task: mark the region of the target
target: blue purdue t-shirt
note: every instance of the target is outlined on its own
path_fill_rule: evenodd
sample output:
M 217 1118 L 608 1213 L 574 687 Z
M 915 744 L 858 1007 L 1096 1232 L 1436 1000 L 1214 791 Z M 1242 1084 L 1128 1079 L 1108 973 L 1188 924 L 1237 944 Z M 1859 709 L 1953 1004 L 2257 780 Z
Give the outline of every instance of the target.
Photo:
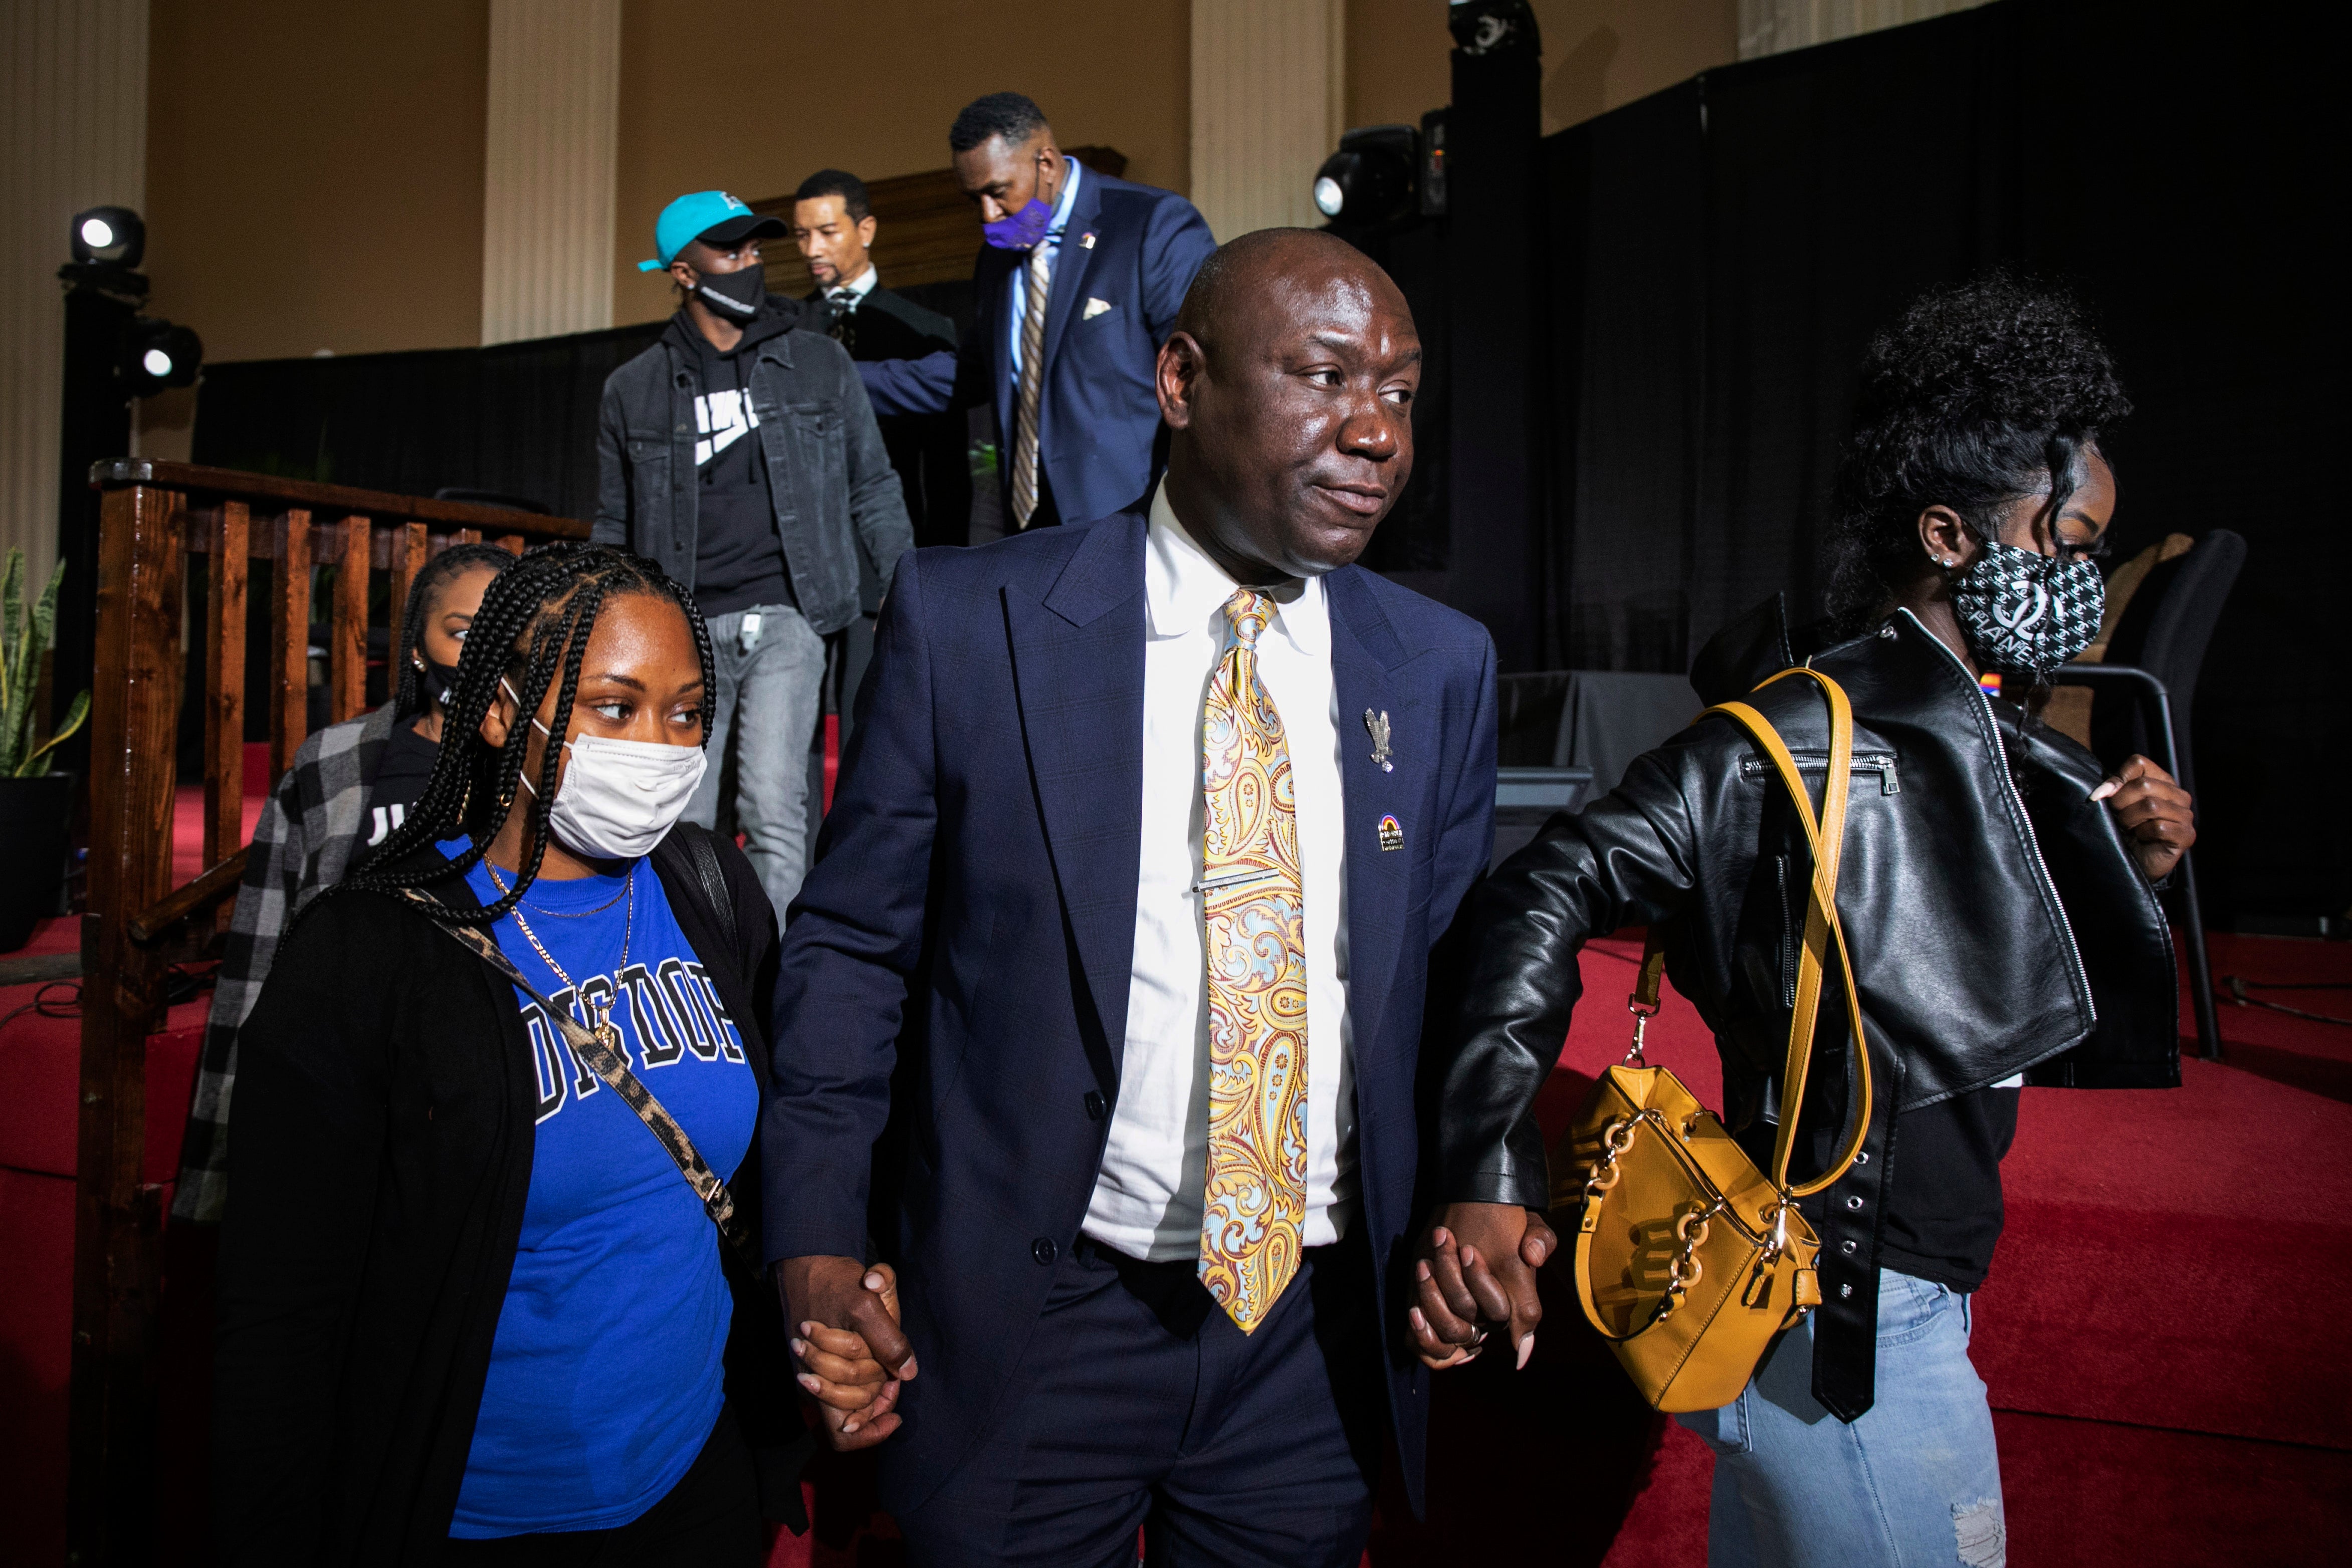
M 715 1227 L 671 1158 L 633 1111 L 572 1054 L 540 1007 L 518 990 L 535 1062 L 539 1092 L 532 1166 L 522 1227 L 450 1534 L 464 1538 L 616 1528 L 640 1517 L 677 1482 L 695 1459 L 723 1406 L 722 1354 L 732 1314 Z M 522 916 L 578 989 L 551 970 L 509 914 L 494 927 L 497 943 L 521 973 L 583 1025 L 593 1025 L 588 1003 L 609 1008 L 631 1070 L 682 1125 L 713 1170 L 732 1174 L 748 1151 L 758 1112 L 756 1082 L 719 992 L 677 925 L 653 867 L 641 860 L 634 866 L 634 909 L 624 954 L 624 922 L 633 898 L 625 876 L 535 882 L 523 897 Z M 500 895 L 479 864 L 467 879 L 485 905 Z

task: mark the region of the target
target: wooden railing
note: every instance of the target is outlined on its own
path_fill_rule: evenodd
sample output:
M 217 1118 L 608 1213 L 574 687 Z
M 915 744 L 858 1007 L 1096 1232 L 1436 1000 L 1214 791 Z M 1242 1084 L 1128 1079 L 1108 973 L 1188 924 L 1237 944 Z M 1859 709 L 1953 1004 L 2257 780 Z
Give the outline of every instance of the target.
M 146 1038 L 164 1025 L 169 968 L 212 949 L 241 873 L 248 576 L 251 560 L 271 560 L 267 702 L 272 779 L 281 776 L 308 731 L 313 572 L 334 568 L 327 679 L 331 719 L 353 717 L 364 707 L 370 578 L 386 574 L 390 624 L 396 629 L 410 585 L 429 556 L 454 542 L 488 539 L 518 552 L 528 543 L 587 537 L 587 524 L 574 520 L 170 463 L 120 460 L 94 467 L 90 483 L 100 491 L 96 668 L 92 686 L 87 907 L 82 931 L 81 1047 L 70 1396 L 69 1560 L 84 1564 L 144 1563 L 153 1555 L 156 1356 L 163 1188 L 144 1182 Z M 180 889 L 173 887 L 173 812 L 184 673 L 183 622 L 204 640 L 204 873 Z M 202 555 L 207 590 L 200 622 L 187 615 L 186 558 Z M 185 1114 L 176 1103 L 154 1108 L 161 1117 Z

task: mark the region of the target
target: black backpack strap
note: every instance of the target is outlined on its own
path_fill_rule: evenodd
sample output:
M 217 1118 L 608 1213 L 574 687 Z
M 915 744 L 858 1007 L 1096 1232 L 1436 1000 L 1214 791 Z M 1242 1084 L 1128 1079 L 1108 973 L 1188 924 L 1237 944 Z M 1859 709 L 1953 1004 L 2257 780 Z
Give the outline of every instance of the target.
M 685 850 L 729 950 L 730 960 L 740 970 L 742 947 L 732 899 L 711 833 L 694 823 L 680 823 L 674 836 L 683 841 Z

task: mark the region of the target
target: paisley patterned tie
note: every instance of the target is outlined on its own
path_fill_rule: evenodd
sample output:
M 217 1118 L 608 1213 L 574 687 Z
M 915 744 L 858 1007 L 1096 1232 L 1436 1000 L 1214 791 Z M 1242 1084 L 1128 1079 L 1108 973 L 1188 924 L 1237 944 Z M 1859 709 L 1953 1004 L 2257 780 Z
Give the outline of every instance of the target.
M 1275 614 L 1270 599 L 1243 588 L 1223 607 L 1235 636 L 1208 688 L 1202 727 L 1203 830 L 1202 905 L 1205 923 L 1211 1086 L 1207 1172 L 1199 1270 L 1204 1286 L 1245 1334 L 1261 1323 L 1298 1269 L 1305 1212 L 1307 1036 L 1302 884 L 1292 775 L 1282 719 L 1256 673 L 1255 643 Z

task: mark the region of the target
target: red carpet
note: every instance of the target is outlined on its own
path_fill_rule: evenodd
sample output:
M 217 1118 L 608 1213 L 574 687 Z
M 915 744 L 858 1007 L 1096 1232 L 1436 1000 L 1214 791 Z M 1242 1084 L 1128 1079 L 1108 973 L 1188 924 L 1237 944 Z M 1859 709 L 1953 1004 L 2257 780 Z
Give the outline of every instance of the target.
M 2029 1092 L 2005 1174 L 2009 1223 L 1976 1312 L 1975 1358 L 1995 1406 L 2014 1566 L 2337 1563 L 2352 1532 L 2352 1364 L 2336 1324 L 2352 1274 L 2352 1106 L 2232 1067 L 2189 1061 L 2178 1092 Z M 1682 1428 L 1643 1411 L 1581 1320 L 1564 1281 L 1549 1280 L 1542 1346 L 1525 1375 L 1496 1363 L 1440 1382 L 1434 1410 L 1431 1521 L 1413 1526 L 1391 1498 L 1371 1555 L 1380 1566 L 1525 1561 L 1644 1568 L 1703 1564 L 1711 1454 Z M 1572 1113 L 1594 1073 L 1622 1056 L 1629 1033 L 1623 1008 L 1640 945 L 1619 938 L 1592 945 L 1582 960 L 1587 994 L 1541 1110 L 1552 1131 Z M 2352 950 L 2339 945 L 2229 937 L 2217 944 L 2216 970 L 2267 978 L 2352 978 Z M 1720 1085 L 1712 1045 L 1689 1006 L 1672 995 L 1650 1031 L 1649 1054 L 1714 1103 Z M 2325 1060 L 2326 1026 L 2224 1008 L 2225 1042 L 2270 1045 L 2278 1059 Z
M 2016 1565 L 2335 1563 L 2352 1534 L 2352 1363 L 2335 1323 L 2352 1291 L 2352 1051 L 2349 1030 L 2223 1005 L 2226 1063 L 2188 1062 L 2179 1092 L 2029 1092 L 2006 1169 L 2009 1225 L 1977 1312 L 1976 1361 L 1991 1389 Z M 1537 1356 L 1523 1375 L 1498 1360 L 1440 1380 L 1431 1441 L 1431 1519 L 1415 1523 L 1389 1487 L 1368 1559 L 1379 1568 L 1497 1563 L 1661 1568 L 1703 1563 L 1711 1458 L 1696 1439 L 1643 1407 L 1556 1279 Z M 78 1024 L 26 1013 L 0 1027 L 0 1051 L 16 1091 L 0 1104 L 0 1503 L 13 1562 L 61 1561 Z M 167 1242 L 164 1443 L 178 1457 L 164 1479 L 163 1563 L 201 1562 L 209 1258 L 192 1234 Z M 1637 942 L 1596 942 L 1582 960 L 1588 993 L 1540 1111 L 1554 1131 L 1571 1113 L 1594 1073 L 1622 1055 Z M 887 1568 L 903 1560 L 894 1530 L 874 1513 L 866 1463 L 825 1461 L 813 1539 L 779 1542 L 775 1568 Z M 170 1181 L 205 1008 L 183 1005 L 151 1047 L 149 1180 Z M 2268 979 L 2352 979 L 2352 949 L 2342 945 L 2219 936 L 2214 970 Z M 1651 1060 L 1674 1068 L 1710 1103 L 1720 1098 L 1713 1048 L 1689 1005 L 1670 993 L 1651 1034 Z M 183 798 L 176 873 L 197 872 L 190 801 Z M 45 925 L 27 952 L 70 950 L 72 921 Z M 2352 1010 L 2324 991 L 2284 996 L 2314 1012 Z M 0 991 L 0 1015 L 33 998 L 22 986 Z
M 2344 982 L 2352 976 L 2343 943 L 2223 935 L 2210 937 L 2209 946 L 2225 1062 L 2240 1070 L 2342 1101 L 2352 1102 L 2352 1025 L 2332 1025 L 2291 1018 L 2263 1008 L 2232 1003 L 2226 983 L 2228 976 L 2276 983 Z M 2312 1013 L 2352 1018 L 2352 989 L 2304 991 L 2251 989 L 2248 995 Z M 2194 1016 L 2184 974 L 2181 1014 L 2185 1050 L 2194 1050 Z

